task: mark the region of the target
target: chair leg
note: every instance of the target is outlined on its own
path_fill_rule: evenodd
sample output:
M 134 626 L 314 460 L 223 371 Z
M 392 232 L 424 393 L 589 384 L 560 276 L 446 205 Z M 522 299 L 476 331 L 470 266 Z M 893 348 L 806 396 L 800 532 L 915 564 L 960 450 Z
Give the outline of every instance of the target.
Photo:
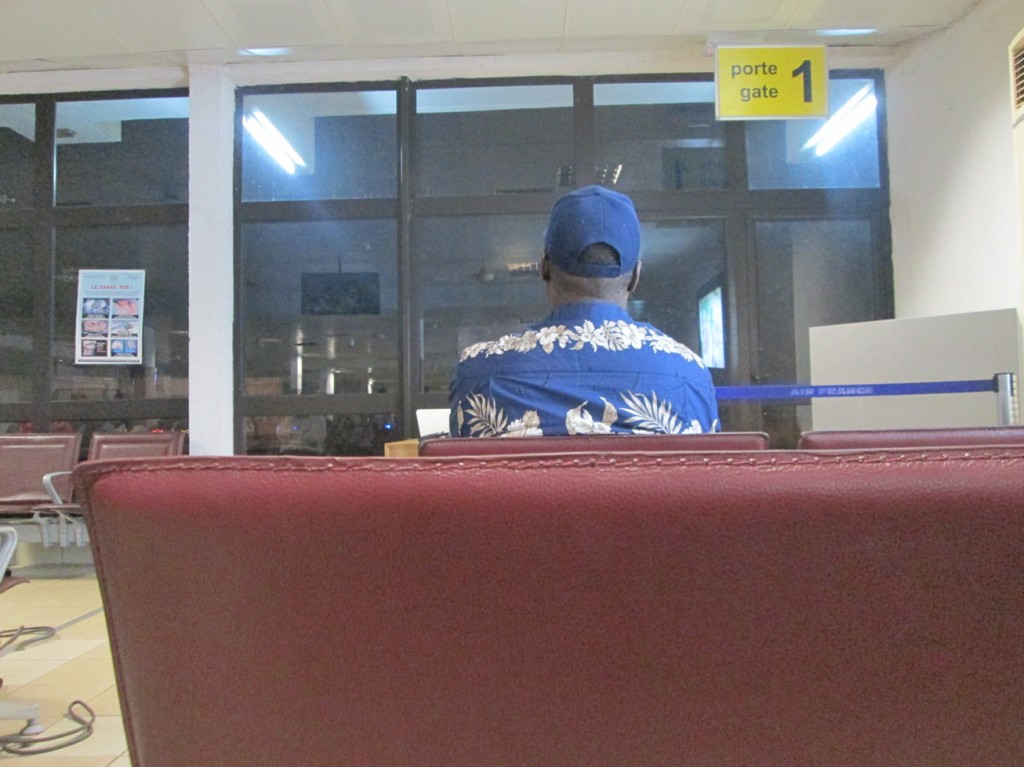
M 74 528 L 76 547 L 83 547 L 88 546 L 89 542 L 88 529 L 83 519 L 77 516 L 74 520 Z
M 9 526 L 0 526 L 0 580 L 2 580 L 9 567 L 14 555 L 17 544 L 17 534 L 14 528 Z
M 7 700 L 0 700 L 0 720 L 13 720 L 22 719 L 26 720 L 26 725 L 19 733 L 23 735 L 33 735 L 42 732 L 43 728 L 39 719 L 39 704 L 29 704 L 17 703 Z
M 24 719 L 27 723 L 20 733 L 26 735 L 40 733 L 43 729 L 39 719 L 39 704 L 21 704 L 6 700 L 0 700 L 0 720 L 13 719 Z M 7 570 L 13 556 L 17 543 L 17 535 L 15 529 L 9 526 L 1 526 L 0 531 L 0 580 Z

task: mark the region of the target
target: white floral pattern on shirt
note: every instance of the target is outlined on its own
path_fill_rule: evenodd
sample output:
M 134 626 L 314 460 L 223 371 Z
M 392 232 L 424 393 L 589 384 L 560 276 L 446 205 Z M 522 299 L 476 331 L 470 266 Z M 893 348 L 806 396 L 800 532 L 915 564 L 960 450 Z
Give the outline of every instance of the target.
M 631 425 L 635 433 L 656 433 L 673 434 L 702 433 L 701 423 L 694 418 L 688 425 L 672 411 L 670 404 L 665 401 L 659 403 L 656 392 L 652 392 L 650 399 L 642 394 L 630 392 L 620 394 L 625 404 L 623 410 L 631 415 L 624 423 Z
M 511 421 L 493 399 L 488 399 L 481 394 L 469 394 L 465 410 L 461 405 L 457 408 L 456 415 L 459 432 L 467 422 L 471 436 L 543 436 L 537 410 L 526 410 L 521 418 Z M 666 401 L 659 402 L 656 393 L 652 392 L 651 397 L 633 392 L 621 392 L 620 396 L 625 405 L 622 409 L 631 416 L 624 421 L 635 434 L 678 434 L 703 433 L 699 420 L 693 418 L 688 424 L 674 412 Z M 566 432 L 570 435 L 595 434 L 610 434 L 620 414 L 609 401 L 602 398 L 604 405 L 602 420 L 598 421 L 585 409 L 588 400 L 567 411 L 565 420 Z M 716 420 L 711 430 L 716 431 Z
M 471 436 L 543 436 L 538 411 L 528 409 L 521 418 L 510 421 L 502 409 L 498 407 L 494 399 L 488 399 L 481 394 L 470 394 L 467 398 L 467 406 L 464 410 L 460 404 L 457 410 L 456 417 L 460 432 L 464 423 L 468 423 Z
M 527 353 L 539 347 L 550 355 L 556 346 L 563 349 L 581 350 L 588 347 L 595 351 L 602 349 L 611 351 L 640 350 L 646 345 L 653 351 L 677 355 L 704 368 L 703 360 L 684 345 L 667 335 L 623 320 L 606 320 L 597 325 L 587 319 L 581 324 L 570 328 L 564 325 L 555 325 L 504 336 L 495 341 L 477 343 L 464 348 L 460 361 L 474 358 L 482 354 L 486 357 L 503 354 L 508 352 Z
M 618 414 L 615 407 L 610 403 L 602 398 L 605 404 L 602 421 L 595 421 L 590 413 L 584 409 L 589 402 L 585 401 L 578 406 L 567 411 L 565 423 L 568 435 L 590 434 L 606 434 L 611 433 L 611 427 L 618 419 Z

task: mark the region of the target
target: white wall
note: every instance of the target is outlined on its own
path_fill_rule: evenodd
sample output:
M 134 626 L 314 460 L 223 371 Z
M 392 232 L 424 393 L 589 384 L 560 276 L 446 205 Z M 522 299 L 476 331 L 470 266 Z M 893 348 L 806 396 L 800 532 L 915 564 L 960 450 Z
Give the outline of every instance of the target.
M 1024 291 L 1024 254 L 1014 157 L 1009 88 L 1008 44 L 1024 24 L 1024 3 L 1019 0 L 984 0 L 950 29 L 909 46 L 900 60 L 888 68 L 886 75 L 896 317 L 905 318 L 1022 306 Z

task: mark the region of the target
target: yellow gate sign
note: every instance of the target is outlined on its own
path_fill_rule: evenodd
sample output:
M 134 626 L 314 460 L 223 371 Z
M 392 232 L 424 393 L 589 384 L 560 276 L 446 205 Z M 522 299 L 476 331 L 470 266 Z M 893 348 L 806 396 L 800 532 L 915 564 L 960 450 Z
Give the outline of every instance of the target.
M 716 49 L 715 79 L 716 91 L 716 115 L 719 120 L 799 118 L 825 117 L 828 113 L 828 72 L 826 64 L 826 48 L 822 46 L 781 46 L 773 47 L 721 46 Z

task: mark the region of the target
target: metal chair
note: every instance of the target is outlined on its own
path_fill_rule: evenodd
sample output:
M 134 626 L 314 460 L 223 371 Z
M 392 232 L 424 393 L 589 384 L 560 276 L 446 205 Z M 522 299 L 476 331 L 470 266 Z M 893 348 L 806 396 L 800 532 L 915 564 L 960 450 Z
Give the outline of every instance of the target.
M 59 492 L 65 492 L 70 486 L 67 474 L 78 461 L 82 435 L 78 433 L 64 434 L 29 433 L 0 435 L 0 520 L 7 524 L 29 525 L 35 521 L 34 507 L 51 499 L 40 480 L 48 474 L 62 472 L 64 476 L 54 488 Z
M 809 450 L 874 449 L 894 448 L 900 449 L 932 447 L 1024 446 L 1024 426 L 997 426 L 993 427 L 961 427 L 876 430 L 826 430 L 803 432 L 799 438 L 798 449 Z
M 72 544 L 78 547 L 85 547 L 89 541 L 87 530 L 79 515 L 80 507 L 71 496 L 69 470 L 50 472 L 42 477 L 42 483 L 50 502 L 33 507 L 33 518 L 40 528 L 43 546 L 57 545 L 63 548 Z M 92 436 L 86 461 L 132 458 L 169 457 L 183 454 L 185 438 L 185 432 L 131 433 L 97 433 Z
M 32 507 L 51 499 L 40 483 L 41 478 L 48 474 L 59 472 L 69 473 L 78 461 L 82 435 L 78 433 L 64 434 L 51 434 L 34 433 L 0 435 L 0 515 L 31 514 Z M 67 492 L 70 484 L 66 477 L 57 487 L 59 492 Z

